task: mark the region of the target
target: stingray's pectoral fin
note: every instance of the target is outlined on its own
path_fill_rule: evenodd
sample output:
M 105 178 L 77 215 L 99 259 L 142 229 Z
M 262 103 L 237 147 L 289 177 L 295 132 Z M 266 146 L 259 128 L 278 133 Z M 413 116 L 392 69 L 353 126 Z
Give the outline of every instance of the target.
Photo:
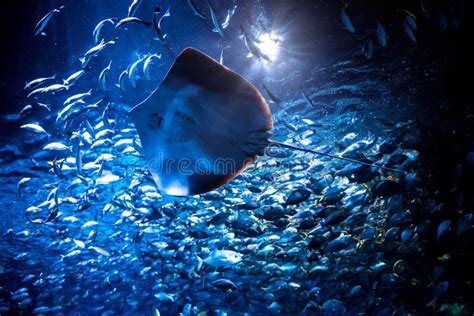
M 251 155 L 257 155 L 261 156 L 265 154 L 265 150 L 270 143 L 270 139 L 272 135 L 269 131 L 255 131 L 247 134 L 241 143 L 240 147 L 246 154 Z

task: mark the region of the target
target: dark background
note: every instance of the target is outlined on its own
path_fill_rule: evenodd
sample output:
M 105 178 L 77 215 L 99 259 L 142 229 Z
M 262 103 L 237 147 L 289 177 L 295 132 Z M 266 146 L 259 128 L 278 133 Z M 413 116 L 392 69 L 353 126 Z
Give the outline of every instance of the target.
M 360 46 L 367 37 L 374 37 L 374 29 L 377 21 L 381 21 L 389 34 L 389 51 L 396 56 L 404 55 L 404 50 L 416 48 L 417 52 L 449 62 L 449 70 L 441 79 L 446 81 L 442 91 L 457 104 L 469 102 L 473 81 L 472 6 L 471 1 L 464 1 L 465 13 L 459 30 L 439 31 L 434 21 L 420 21 L 416 44 L 411 43 L 403 32 L 398 11 L 402 8 L 419 13 L 419 1 L 351 1 L 346 10 L 357 30 L 353 35 L 343 29 L 340 16 L 341 3 L 337 1 L 300 0 L 254 1 L 246 0 L 237 2 L 239 7 L 235 18 L 241 21 L 255 22 L 257 10 L 263 10 L 275 24 L 280 24 L 291 30 L 285 40 L 291 44 L 292 50 L 285 58 L 297 60 L 303 71 L 316 65 L 323 65 L 360 50 Z M 67 1 L 50 0 L 44 1 L 8 0 L 1 3 L 0 29 L 2 41 L 0 79 L 1 113 L 16 111 L 26 104 L 22 90 L 25 82 L 39 77 L 57 74 L 64 77 L 70 74 L 64 71 L 80 67 L 76 59 L 91 46 L 91 36 L 94 26 L 105 17 L 125 16 L 130 1 L 99 0 Z M 200 24 L 194 25 L 187 21 L 187 29 L 183 27 L 178 19 L 170 19 L 170 38 L 180 46 L 210 47 L 209 40 L 215 38 L 214 34 Z M 33 29 L 38 20 L 52 9 L 66 4 L 65 9 L 51 20 L 46 29 L 48 36 L 33 37 Z M 238 25 L 230 24 L 224 45 L 233 44 L 229 53 L 243 54 L 244 46 L 238 38 Z M 197 20 L 189 11 L 186 0 L 181 0 L 181 7 L 173 11 L 177 15 L 184 15 L 185 19 Z M 438 6 L 448 12 L 451 1 L 428 1 L 433 6 Z M 166 9 L 168 0 L 158 1 L 146 1 L 152 8 L 155 2 Z M 216 2 L 216 7 L 228 8 L 230 0 Z M 141 18 L 148 19 L 147 12 L 154 9 L 144 7 Z M 239 68 L 242 58 L 234 58 L 239 61 L 230 65 Z M 220 50 L 212 51 L 208 52 L 217 57 Z
M 358 52 L 361 45 L 380 19 L 390 33 L 390 46 L 384 54 L 392 59 L 401 58 L 408 52 L 418 58 L 420 67 L 436 68 L 435 77 L 424 83 L 425 77 L 414 77 L 411 82 L 418 87 L 418 101 L 425 106 L 423 110 L 425 135 L 423 148 L 419 148 L 426 162 L 425 167 L 426 182 L 436 199 L 445 204 L 445 212 L 438 218 L 431 218 L 435 236 L 437 224 L 448 217 L 455 222 L 459 216 L 459 209 L 472 213 L 474 205 L 474 171 L 466 160 L 467 153 L 474 152 L 473 132 L 474 122 L 473 100 L 474 86 L 474 61 L 472 1 L 465 0 L 465 12 L 460 29 L 441 31 L 433 21 L 420 22 L 416 45 L 408 41 L 399 22 L 400 16 L 395 13 L 399 7 L 417 11 L 419 1 L 352 1 L 347 11 L 358 30 L 354 35 L 342 29 L 340 14 L 341 3 L 337 1 L 288 1 L 258 1 L 277 20 L 297 31 L 287 35 L 293 47 L 291 58 L 299 59 L 303 68 L 310 69 L 319 64 L 323 65 Z M 92 31 L 96 23 L 105 17 L 113 16 L 118 12 L 125 14 L 130 1 L 74 1 L 64 2 L 52 0 L 44 1 L 8 0 L 1 2 L 0 17 L 1 58 L 0 81 L 0 114 L 18 112 L 27 102 L 22 90 L 26 81 L 56 73 L 63 77 L 68 75 L 66 69 L 78 68 L 77 59 L 90 45 Z M 447 252 L 453 254 L 448 270 L 454 285 L 463 281 L 473 280 L 472 243 L 460 243 L 454 239 L 440 245 L 434 239 L 426 241 L 427 252 L 422 255 L 435 266 L 437 258 Z M 214 35 L 208 30 L 180 28 L 179 21 L 174 21 L 174 33 L 169 34 L 171 38 L 186 38 L 180 45 L 206 46 L 205 40 Z M 32 37 L 33 29 L 38 20 L 53 8 L 65 3 L 68 9 L 56 16 L 47 27 L 48 37 Z M 252 16 L 254 1 L 240 1 L 238 14 Z M 459 186 L 453 191 L 453 171 L 459 164 L 462 168 L 462 175 Z M 0 132 L 3 139 L 8 140 L 14 131 L 7 125 L 3 125 Z M 472 299 L 473 287 L 461 287 L 453 295 L 464 296 L 467 292 Z M 235 25 L 228 31 L 230 39 L 237 42 L 238 31 Z M 430 1 L 435 5 L 446 8 L 452 1 Z M 244 47 L 236 45 L 235 54 L 242 54 Z M 399 74 L 396 69 L 388 74 L 395 77 Z M 401 94 L 408 86 L 400 86 Z M 216 56 L 220 50 L 210 52 Z M 183 0 L 183 10 L 188 10 Z M 360 25 L 371 25 L 366 29 Z M 382 59 L 379 67 L 384 67 Z

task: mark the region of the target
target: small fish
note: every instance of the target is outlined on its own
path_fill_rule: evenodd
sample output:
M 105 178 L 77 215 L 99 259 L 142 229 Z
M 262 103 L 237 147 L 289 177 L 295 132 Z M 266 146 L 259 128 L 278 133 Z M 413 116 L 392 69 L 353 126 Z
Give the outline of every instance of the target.
M 52 85 L 47 87 L 41 88 L 36 89 L 31 92 L 27 95 L 27 98 L 31 97 L 37 94 L 51 93 L 54 94 L 61 91 L 66 90 L 68 90 L 70 86 L 62 84 L 54 84 Z
M 353 33 L 355 32 L 355 29 L 350 19 L 346 13 L 345 9 L 343 7 L 341 10 L 341 16 L 342 22 L 344 26 L 345 29 L 350 32 Z
M 83 57 L 79 58 L 80 61 L 83 67 L 85 67 L 91 58 L 95 56 L 107 47 L 115 44 L 115 41 L 113 40 L 106 42 L 105 42 L 103 38 L 100 43 L 97 45 L 93 47 L 86 52 Z
M 25 124 L 20 127 L 26 129 L 35 133 L 42 134 L 46 135 L 49 139 L 51 135 L 45 131 L 43 127 L 38 124 L 34 123 L 28 123 L 30 124 Z
M 362 51 L 364 55 L 367 59 L 371 59 L 373 54 L 373 45 L 372 40 L 369 39 L 363 46 L 362 49 Z
M 428 307 L 433 306 L 444 296 L 447 291 L 449 287 L 449 281 L 445 281 L 438 284 L 434 292 L 433 299 L 433 300 L 429 302 L 426 306 Z
M 23 187 L 25 187 L 28 182 L 32 180 L 30 179 L 32 178 L 27 177 L 23 178 L 18 182 L 17 187 L 17 191 L 20 198 L 21 196 L 22 191 L 21 193 Z
M 250 53 L 246 56 L 248 57 L 252 57 L 253 56 L 267 61 L 270 62 L 272 61 L 270 57 L 263 53 L 258 46 L 257 46 L 255 41 L 241 24 L 239 26 L 241 35 L 242 35 L 244 42 L 245 45 L 249 52 Z
M 80 144 L 79 142 L 77 146 L 76 159 L 76 166 L 77 174 L 83 176 L 84 174 L 82 168 L 82 154 Z
M 285 205 L 294 205 L 299 204 L 305 201 L 310 197 L 311 193 L 312 192 L 306 189 L 297 189 L 293 191 L 292 191 L 288 197 L 285 202 Z
M 159 316 L 161 315 L 159 309 L 154 305 L 151 306 L 151 310 L 150 312 L 151 316 Z
M 385 29 L 381 23 L 379 22 L 378 22 L 376 31 L 378 40 L 380 44 L 382 47 L 386 47 L 387 43 L 387 38 L 386 34 Z
M 62 109 L 59 112 L 56 119 L 56 122 L 63 120 L 67 113 L 72 109 L 78 105 L 82 105 L 86 103 L 82 100 L 80 99 L 78 100 L 77 100 L 68 104 Z
M 40 103 L 38 101 L 37 105 L 42 108 L 43 108 L 49 112 L 51 112 L 51 109 L 49 105 L 48 104 Z
M 172 303 L 175 301 L 174 295 L 169 294 L 164 292 L 160 292 L 154 295 L 159 301 L 164 301 L 164 302 L 168 301 Z
M 142 2 L 142 0 L 133 0 L 131 4 L 128 9 L 128 12 L 127 17 L 133 17 L 136 13 L 139 6 Z
M 417 30 L 417 26 L 416 17 L 414 14 L 409 11 L 405 10 L 402 10 L 400 11 L 406 14 L 404 20 L 412 30 Z
M 280 121 L 282 122 L 285 127 L 286 127 L 290 130 L 294 132 L 298 131 L 298 128 L 294 125 L 290 123 L 285 120 Z
M 146 58 L 144 63 L 143 64 L 143 70 L 142 70 L 146 79 L 149 80 L 151 79 L 150 69 L 152 64 L 153 60 L 161 60 L 161 53 L 156 53 L 151 55 Z
M 28 104 L 30 105 L 27 105 L 20 110 L 20 117 L 25 116 L 31 113 L 32 109 L 33 109 L 32 105 Z
M 452 230 L 452 221 L 450 220 L 444 220 L 438 227 L 437 234 L 437 238 L 438 240 L 442 240 L 444 236 Z
M 89 228 L 95 226 L 99 224 L 97 221 L 89 221 L 87 222 L 81 226 L 81 229 Z
M 219 34 L 222 37 L 224 37 L 224 35 L 222 27 L 218 20 L 217 15 L 216 17 L 215 11 L 212 6 L 210 2 L 211 1 L 208 1 L 209 11 L 210 9 L 211 18 L 213 23 L 213 27 L 212 31 Z
M 310 107 L 315 107 L 315 105 L 307 93 L 303 90 L 302 91 L 303 97 L 307 103 Z
M 55 13 L 60 13 L 60 11 L 66 6 L 61 6 L 60 8 L 51 10 L 51 11 L 46 14 L 36 25 L 34 29 L 34 36 L 36 36 L 40 34 L 45 34 L 43 33 L 42 33 L 44 29 Z
M 104 249 L 100 247 L 94 246 L 90 246 L 86 249 L 92 250 L 96 252 L 101 255 L 106 256 L 110 256 L 110 253 Z
M 155 12 L 153 19 L 153 23 L 156 35 L 158 40 L 162 42 L 163 42 L 166 40 L 167 34 L 164 34 L 161 28 L 161 25 L 163 21 L 165 18 L 170 16 L 170 7 L 168 7 L 168 8 L 164 14 L 158 19 L 158 16 L 159 12 Z
M 84 107 L 78 108 L 73 109 L 73 110 L 68 112 L 62 119 L 65 122 L 70 121 L 79 117 L 83 115 L 89 111 L 94 109 L 97 110 L 99 106 L 99 104 L 102 100 L 99 101 L 93 104 L 88 105 Z
M 106 67 L 100 72 L 99 77 L 99 85 L 102 91 L 105 92 L 107 91 L 107 82 L 106 77 L 111 68 L 112 61 L 110 61 L 107 67 Z
M 191 8 L 194 14 L 201 18 L 201 19 L 206 20 L 208 19 L 206 15 L 197 5 L 194 0 L 188 0 L 188 4 Z
M 228 250 L 216 250 L 211 253 L 204 259 L 198 258 L 198 265 L 197 270 L 199 271 L 203 263 L 207 264 L 214 267 L 223 267 L 232 265 L 237 263 L 242 260 L 242 254 L 234 251 Z
M 71 85 L 75 84 L 79 79 L 85 72 L 85 70 L 79 70 L 68 77 L 67 79 L 63 80 L 63 84 L 68 86 Z
M 275 96 L 266 85 L 265 83 L 262 83 L 262 85 L 268 96 L 273 103 L 277 104 L 281 103 L 281 99 Z
M 128 72 L 128 76 L 130 84 L 131 84 L 135 89 L 137 80 L 141 78 L 142 77 L 138 74 L 136 72 L 138 68 L 138 66 L 143 60 L 144 62 L 145 57 L 144 57 L 136 60 L 130 67 Z
M 229 48 L 231 47 L 229 46 L 227 46 L 221 49 L 221 51 L 219 61 L 220 64 L 223 64 L 224 58 L 223 59 L 224 51 Z
M 44 314 L 49 313 L 51 309 L 49 307 L 45 306 L 40 306 L 42 307 L 38 307 L 33 310 L 33 313 L 36 314 Z
M 218 279 L 211 282 L 213 286 L 214 286 L 220 289 L 225 292 L 232 292 L 238 289 L 236 285 L 231 281 L 227 279 Z
M 126 70 L 124 70 L 120 75 L 119 77 L 117 86 L 123 91 L 125 91 L 125 78 L 128 78 L 128 71 Z
M 416 43 L 416 38 L 413 32 L 413 31 L 409 25 L 405 20 L 403 23 L 405 33 L 406 33 L 408 37 L 412 42 Z
M 111 105 L 109 102 L 104 109 L 103 114 L 102 112 L 101 120 L 103 123 L 105 128 L 109 129 L 111 127 L 109 123 L 109 121 L 107 117 L 107 113 L 109 110 L 111 106 Z
M 63 144 L 64 143 L 57 142 L 53 142 L 48 144 L 43 147 L 43 150 L 59 151 L 63 151 L 70 150 L 70 147 Z
M 98 185 L 102 184 L 103 185 L 109 184 L 120 180 L 121 178 L 118 176 L 111 173 L 108 173 L 104 172 L 104 175 L 103 175 L 99 178 L 96 179 L 95 183 Z
M 55 157 L 52 162 L 53 168 L 53 172 L 58 178 L 63 179 L 64 177 L 61 170 L 62 168 L 63 163 L 64 165 L 64 159 L 58 167 L 57 161 L 57 157 Z
M 151 27 L 151 23 L 135 17 L 128 17 L 119 21 L 115 26 L 115 30 L 117 30 L 122 27 L 129 24 L 141 24 L 147 27 Z
M 229 26 L 230 22 L 230 21 L 235 13 L 236 9 L 237 9 L 237 5 L 233 5 L 235 6 L 231 9 L 229 9 L 226 17 L 224 21 L 221 25 L 222 29 L 224 30 Z
M 85 243 L 83 241 L 79 240 L 73 239 L 73 241 L 79 248 L 83 248 L 84 250 L 85 246 Z
M 33 89 L 46 82 L 52 80 L 56 79 L 56 74 L 53 75 L 53 76 L 41 78 L 36 79 L 29 82 L 25 84 L 24 90 L 26 90 Z
M 113 27 L 118 20 L 119 19 L 113 18 L 108 18 L 110 19 L 105 19 L 98 23 L 95 28 L 93 32 L 93 36 L 95 44 L 96 44 L 100 43 L 101 38 L 101 34 L 102 28 L 107 24 L 111 24 Z
M 90 89 L 90 90 L 84 93 L 77 94 L 70 97 L 63 102 L 63 105 L 67 105 L 76 101 L 84 98 L 85 97 L 90 96 L 92 92 L 92 89 Z

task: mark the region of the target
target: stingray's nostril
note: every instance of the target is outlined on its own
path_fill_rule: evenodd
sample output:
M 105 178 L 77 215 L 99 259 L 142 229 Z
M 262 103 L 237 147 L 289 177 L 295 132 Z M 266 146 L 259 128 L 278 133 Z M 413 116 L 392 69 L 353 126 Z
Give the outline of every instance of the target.
M 157 113 L 153 113 L 155 114 L 152 114 L 151 121 L 149 124 L 149 126 L 153 129 L 159 129 L 162 127 L 164 118 Z

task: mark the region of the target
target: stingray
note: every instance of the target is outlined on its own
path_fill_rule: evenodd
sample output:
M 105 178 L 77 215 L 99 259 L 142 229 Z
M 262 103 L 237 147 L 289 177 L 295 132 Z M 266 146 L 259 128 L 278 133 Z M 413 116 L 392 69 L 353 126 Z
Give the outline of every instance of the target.
M 385 167 L 278 142 L 271 139 L 272 121 L 270 109 L 262 96 L 254 86 L 241 76 L 195 48 L 186 48 L 179 55 L 158 88 L 146 99 L 131 110 L 129 114 L 138 132 L 142 148 L 142 152 L 146 159 L 150 173 L 159 190 L 169 195 L 184 196 L 199 194 L 213 190 L 223 185 L 238 175 L 255 162 L 258 156 L 264 155 L 269 146 L 274 145 L 376 167 L 394 170 Z

